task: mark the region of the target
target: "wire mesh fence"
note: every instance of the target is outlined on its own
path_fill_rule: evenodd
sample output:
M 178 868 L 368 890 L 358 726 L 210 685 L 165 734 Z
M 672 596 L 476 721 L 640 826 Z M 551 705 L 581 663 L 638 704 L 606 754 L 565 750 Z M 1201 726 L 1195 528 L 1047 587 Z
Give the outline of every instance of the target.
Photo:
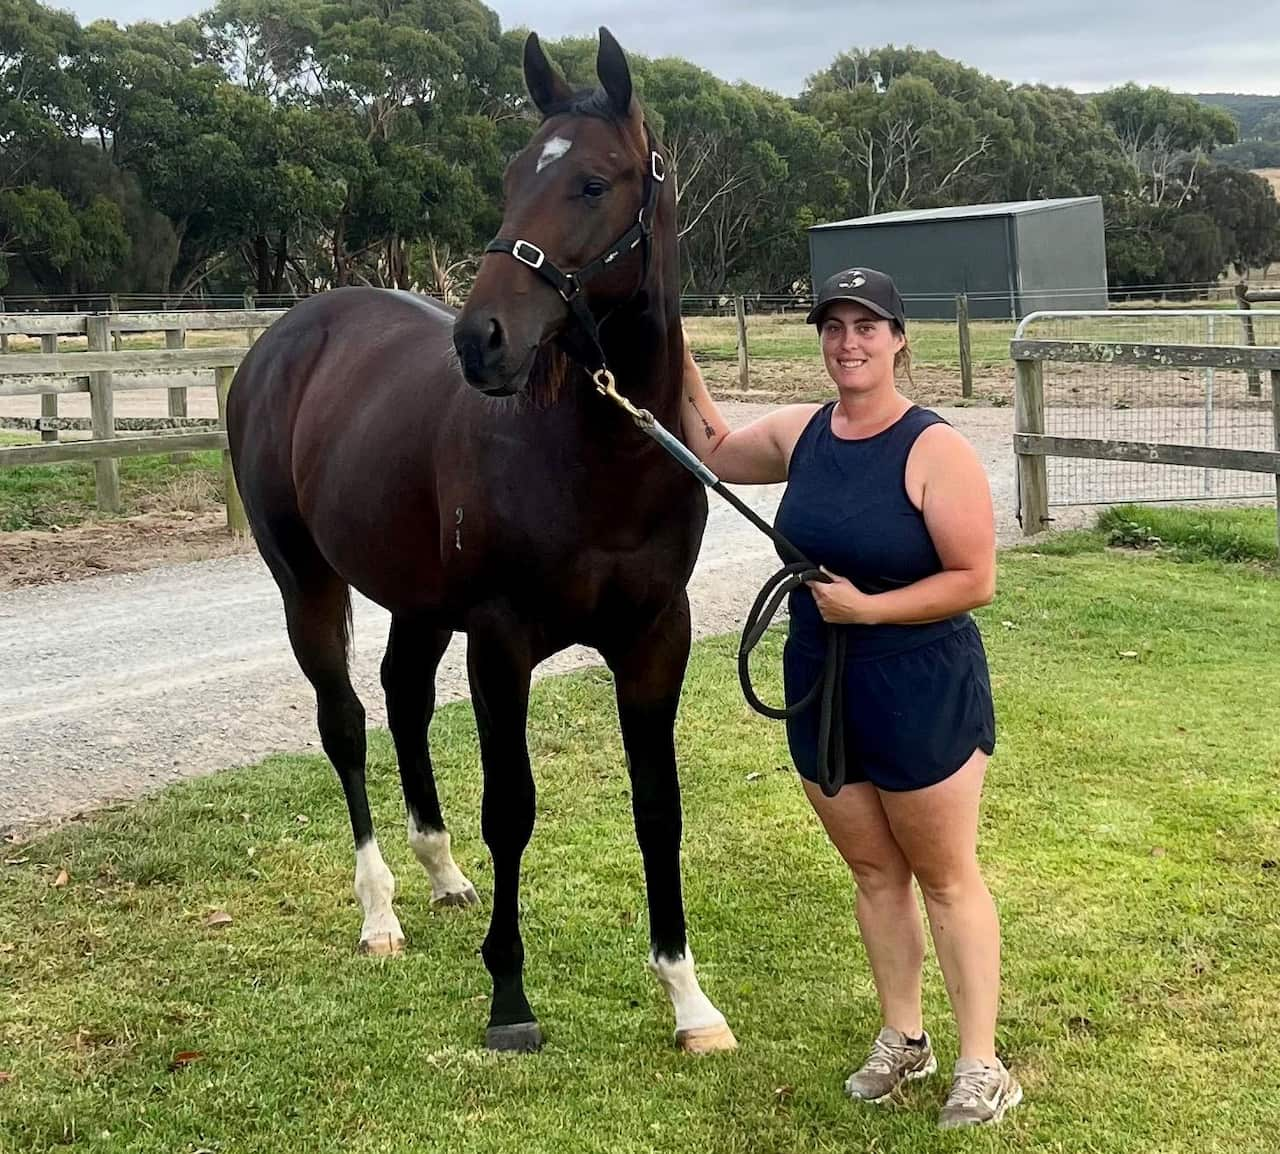
M 1087 363 L 1043 362 L 1045 435 L 1232 449 L 1270 450 L 1277 448 L 1273 411 L 1273 378 L 1267 371 L 1214 368 L 1149 367 L 1117 362 Z M 1046 463 L 1050 506 L 1134 502 L 1226 501 L 1276 497 L 1275 479 L 1268 474 L 1186 466 L 1050 456 Z M 1052 314 L 1028 317 L 1019 333 L 1027 340 L 1145 344 L 1280 347 L 1280 309 L 1236 310 L 1091 314 Z

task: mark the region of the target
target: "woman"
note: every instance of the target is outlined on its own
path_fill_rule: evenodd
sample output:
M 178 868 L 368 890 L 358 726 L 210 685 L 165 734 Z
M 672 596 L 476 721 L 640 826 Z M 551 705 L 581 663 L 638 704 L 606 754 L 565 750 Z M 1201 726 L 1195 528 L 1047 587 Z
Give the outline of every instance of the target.
M 991 601 L 994 591 L 994 524 L 989 488 L 982 465 L 966 440 L 937 415 L 914 405 L 895 386 L 895 368 L 910 364 L 902 301 L 890 277 L 872 269 L 848 269 L 825 282 L 807 320 L 818 328 L 825 367 L 838 392 L 835 402 L 785 406 L 736 431 L 728 430 L 687 350 L 682 430 L 687 443 L 725 482 L 788 484 L 775 521 L 779 531 L 830 575 L 829 583 L 810 582 L 792 593 L 783 675 L 788 705 L 801 698 L 821 674 L 827 625 L 848 627 L 844 705 L 848 783 L 831 799 L 817 787 L 817 705 L 788 722 L 788 742 L 809 800 L 856 879 L 858 923 L 874 977 L 884 1023 L 866 1061 L 846 1082 L 846 1092 L 855 1099 L 882 1103 L 907 1081 L 930 1075 L 938 1067 L 920 1009 L 924 935 L 911 881 L 918 880 L 959 1033 L 959 1057 L 939 1125 L 950 1127 L 995 1123 L 1021 1099 L 1021 1088 L 994 1053 L 999 977 L 998 916 L 975 859 L 979 798 L 996 730 L 983 645 L 968 611 Z

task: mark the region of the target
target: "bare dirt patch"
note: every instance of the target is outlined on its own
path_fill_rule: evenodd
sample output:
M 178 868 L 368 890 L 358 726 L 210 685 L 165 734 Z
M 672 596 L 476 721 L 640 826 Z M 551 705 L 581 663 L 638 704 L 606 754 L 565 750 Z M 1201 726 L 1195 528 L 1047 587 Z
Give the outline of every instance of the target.
M 134 572 L 162 564 L 211 559 L 252 551 L 252 541 L 233 538 L 227 529 L 224 511 L 218 509 L 200 513 L 152 512 L 134 517 L 90 522 L 58 531 L 25 531 L 0 534 L 0 590 L 43 584 L 72 581 L 104 573 Z

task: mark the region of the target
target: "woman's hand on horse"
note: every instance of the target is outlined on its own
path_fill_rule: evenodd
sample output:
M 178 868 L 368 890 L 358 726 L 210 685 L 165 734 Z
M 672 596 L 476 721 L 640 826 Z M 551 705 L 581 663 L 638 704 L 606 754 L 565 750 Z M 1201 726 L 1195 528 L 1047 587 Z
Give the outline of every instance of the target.
M 833 624 L 874 624 L 876 620 L 876 596 L 864 593 L 845 578 L 832 573 L 824 567 L 819 567 L 829 580 L 805 582 L 813 595 L 820 614 L 824 621 Z

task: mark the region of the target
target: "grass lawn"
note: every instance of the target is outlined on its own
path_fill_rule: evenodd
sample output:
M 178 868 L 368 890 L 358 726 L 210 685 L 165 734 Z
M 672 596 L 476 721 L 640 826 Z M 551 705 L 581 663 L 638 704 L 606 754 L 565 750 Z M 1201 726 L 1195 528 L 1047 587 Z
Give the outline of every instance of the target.
M 1275 509 L 1262 507 L 1220 509 L 1200 508 L 1174 508 L 1146 505 L 1113 506 L 1099 514 L 1099 530 L 1112 545 L 1171 552 L 1183 560 L 1215 559 L 1234 562 L 1260 562 L 1274 566 L 1277 560 L 1277 517 Z
M 492 879 L 478 828 L 477 738 L 466 703 L 442 709 L 432 728 L 441 788 L 459 862 L 483 894 L 481 911 L 431 913 L 427 883 L 404 843 L 401 801 L 386 734 L 371 741 L 371 799 L 385 854 L 398 879 L 409 953 L 387 962 L 359 958 L 348 822 L 335 776 L 322 758 L 286 757 L 201 780 L 25 845 L 6 847 L 0 924 L 0 1151 L 165 1151 L 900 1151 L 952 1149 L 1239 1154 L 1274 1150 L 1280 1113 L 1280 799 L 1280 696 L 1275 693 L 1280 614 L 1275 578 L 1260 567 L 1103 549 L 1101 534 L 1081 535 L 1047 551 L 1002 554 L 999 598 L 983 613 L 1001 729 L 987 795 L 980 855 L 1004 920 L 1006 988 L 999 1047 L 1026 1087 L 1026 1102 L 995 1132 L 941 1136 L 933 1129 L 946 1078 L 914 1084 L 898 1108 L 867 1109 L 845 1101 L 840 1086 L 878 1028 L 871 980 L 853 923 L 851 882 L 809 812 L 787 763 L 782 726 L 751 714 L 738 695 L 731 637 L 697 646 L 680 718 L 686 824 L 686 902 L 703 984 L 739 1034 L 739 1053 L 694 1061 L 672 1049 L 670 1007 L 645 970 L 646 918 L 609 680 L 597 670 L 538 684 L 530 736 L 540 790 L 538 828 L 526 859 L 523 906 L 528 990 L 549 1039 L 539 1056 L 493 1057 L 480 1048 L 490 986 L 479 955 Z M 955 1037 L 932 959 L 926 974 L 927 1017 L 948 1070 Z M 761 681 L 777 690 L 780 637 L 761 645 Z M 230 913 L 229 927 L 205 928 L 211 910 Z

